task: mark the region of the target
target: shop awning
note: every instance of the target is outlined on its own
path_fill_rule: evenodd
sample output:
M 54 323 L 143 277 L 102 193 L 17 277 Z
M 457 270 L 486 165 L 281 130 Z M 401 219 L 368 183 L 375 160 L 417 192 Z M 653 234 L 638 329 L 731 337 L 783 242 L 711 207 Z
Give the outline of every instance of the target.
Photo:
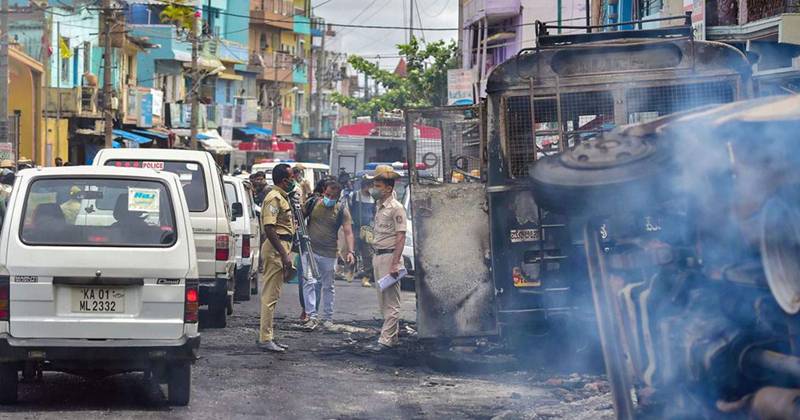
M 259 127 L 255 126 L 248 126 L 243 128 L 239 128 L 239 130 L 248 135 L 253 135 L 272 136 L 272 130 Z
M 149 130 L 145 130 L 134 129 L 132 132 L 147 136 L 152 136 L 160 139 L 164 139 L 164 140 L 168 139 L 168 135 L 165 133 L 157 131 Z
M 216 130 L 210 130 L 200 133 L 198 133 L 197 138 L 206 150 L 212 153 L 222 155 L 229 154 L 234 150 L 232 146 L 227 143 L 219 134 Z
M 123 130 L 118 129 L 114 129 L 113 134 L 118 137 L 128 140 L 133 141 L 140 144 L 144 144 L 151 143 L 153 139 L 136 134 Z

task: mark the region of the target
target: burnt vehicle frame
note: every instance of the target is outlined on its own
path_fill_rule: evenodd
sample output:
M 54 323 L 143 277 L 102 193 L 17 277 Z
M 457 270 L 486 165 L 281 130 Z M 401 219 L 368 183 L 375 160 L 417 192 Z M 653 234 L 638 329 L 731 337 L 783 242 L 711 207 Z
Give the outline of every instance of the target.
M 546 156 L 555 155 L 616 126 L 643 121 L 708 103 L 729 102 L 751 96 L 750 63 L 743 53 L 727 44 L 693 40 L 689 16 L 681 16 L 687 25 L 668 30 L 604 32 L 566 35 L 548 35 L 553 27 L 538 23 L 538 47 L 522 52 L 493 70 L 486 85 L 487 99 L 478 106 L 407 110 L 408 157 L 417 158 L 423 153 L 411 127 L 420 120 L 432 125 L 479 119 L 480 144 L 469 157 L 480 173 L 475 176 L 473 167 L 444 166 L 441 184 L 417 183 L 414 177 L 414 161 L 410 160 L 417 289 L 418 327 L 421 338 L 453 338 L 491 335 L 540 337 L 544 334 L 569 330 L 569 323 L 595 324 L 580 224 L 567 224 L 564 215 L 539 208 L 528 175 L 529 165 Z M 442 165 L 447 165 L 454 143 L 442 132 Z M 458 225 L 447 225 L 447 214 L 463 218 Z M 463 249 L 455 250 L 440 245 L 443 238 Z M 452 182 L 455 173 L 461 173 L 458 183 Z
M 549 158 L 532 168 L 534 189 L 543 206 L 565 212 L 575 224 L 583 223 L 584 245 L 606 367 L 611 386 L 618 418 L 798 418 L 800 410 L 796 402 L 800 394 L 800 345 L 798 341 L 800 300 L 800 214 L 796 205 L 800 196 L 800 175 L 795 137 L 800 125 L 800 99 L 797 95 L 744 101 L 670 116 L 647 124 L 616 130 L 558 157 Z M 577 155 L 586 155 L 591 162 L 599 150 L 610 147 L 636 155 L 636 160 L 576 166 L 571 163 Z

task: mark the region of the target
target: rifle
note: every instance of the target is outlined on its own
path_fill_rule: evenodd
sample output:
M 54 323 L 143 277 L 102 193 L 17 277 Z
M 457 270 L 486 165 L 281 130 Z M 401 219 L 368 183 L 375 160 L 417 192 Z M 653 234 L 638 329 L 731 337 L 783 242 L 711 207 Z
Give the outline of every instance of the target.
M 295 237 L 299 244 L 301 259 L 303 267 L 303 272 L 306 273 L 306 269 L 310 270 L 311 275 L 315 279 L 319 279 L 320 275 L 318 266 L 314 257 L 310 238 L 308 234 L 307 227 L 301 204 L 297 192 L 293 192 L 289 197 L 293 215 L 297 223 L 297 228 L 295 232 Z

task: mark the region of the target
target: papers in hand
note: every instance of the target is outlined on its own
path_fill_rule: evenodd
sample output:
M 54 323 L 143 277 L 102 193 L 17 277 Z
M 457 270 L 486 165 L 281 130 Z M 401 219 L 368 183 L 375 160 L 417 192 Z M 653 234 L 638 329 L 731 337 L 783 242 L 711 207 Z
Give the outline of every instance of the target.
M 407 270 L 404 268 L 400 269 L 396 278 L 389 274 L 388 274 L 377 281 L 378 285 L 381 291 L 383 291 L 389 287 L 396 283 L 408 274 Z

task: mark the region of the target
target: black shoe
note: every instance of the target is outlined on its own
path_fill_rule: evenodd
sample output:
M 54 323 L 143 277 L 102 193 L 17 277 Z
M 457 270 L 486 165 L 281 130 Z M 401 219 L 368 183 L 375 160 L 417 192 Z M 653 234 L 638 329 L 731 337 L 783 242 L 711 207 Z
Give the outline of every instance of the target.
M 279 342 L 273 340 L 274 343 L 279 347 L 283 348 L 284 350 L 288 350 L 289 348 L 289 346 L 283 343 L 279 343 Z
M 285 349 L 279 346 L 273 341 L 269 341 L 262 343 L 258 343 L 257 346 L 260 350 L 265 351 L 278 353 L 282 353 L 285 352 Z

